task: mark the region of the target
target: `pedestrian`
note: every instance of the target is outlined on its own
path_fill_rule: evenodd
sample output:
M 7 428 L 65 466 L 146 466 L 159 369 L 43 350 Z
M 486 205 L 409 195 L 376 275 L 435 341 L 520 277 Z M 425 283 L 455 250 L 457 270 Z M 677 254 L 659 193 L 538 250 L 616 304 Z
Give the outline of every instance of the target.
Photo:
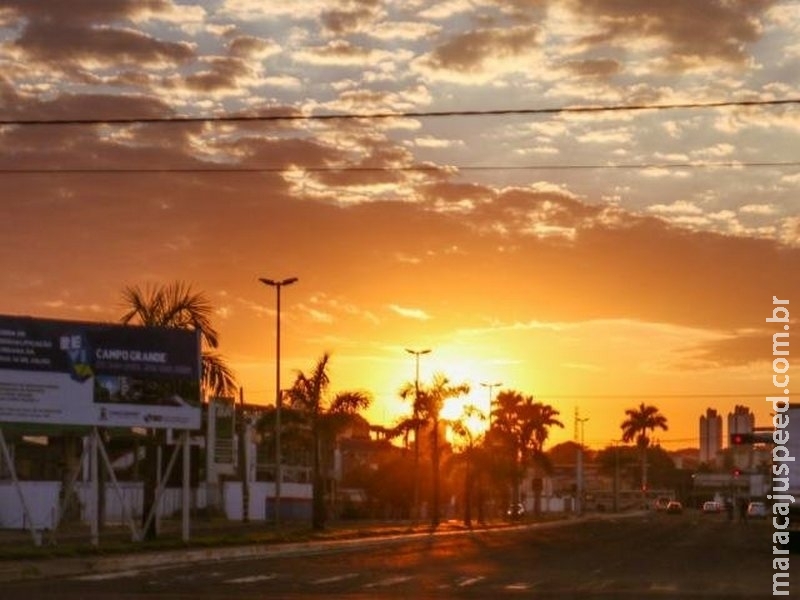
M 746 498 L 741 498 L 739 501 L 739 521 L 747 524 L 747 516 L 748 502 Z

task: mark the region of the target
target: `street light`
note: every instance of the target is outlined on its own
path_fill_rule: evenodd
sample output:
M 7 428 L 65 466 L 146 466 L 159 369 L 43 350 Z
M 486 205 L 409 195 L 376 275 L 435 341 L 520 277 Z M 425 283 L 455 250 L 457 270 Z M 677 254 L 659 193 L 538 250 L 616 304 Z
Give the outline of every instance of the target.
M 415 350 L 406 348 L 406 352 L 415 356 L 415 396 L 413 409 L 415 436 L 414 440 L 415 450 L 415 465 L 413 511 L 414 509 L 414 519 L 419 518 L 419 445 L 418 441 L 419 435 L 418 412 L 419 394 L 419 374 L 420 356 L 430 353 L 431 349 Z
M 420 356 L 430 353 L 432 349 L 415 350 L 406 348 L 406 352 L 415 355 L 416 360 L 415 381 L 415 388 L 418 394 L 419 384 L 419 360 Z
M 282 393 L 280 383 L 280 340 L 281 288 L 292 284 L 298 281 L 297 276 L 280 280 L 275 280 L 264 278 L 259 278 L 260 282 L 276 289 L 276 406 L 275 429 L 275 452 L 276 462 L 274 508 L 276 529 L 280 524 L 280 510 L 282 469 L 281 438 L 281 419 Z
M 588 417 L 582 418 L 579 417 L 577 407 L 575 414 L 576 422 L 576 434 L 579 425 L 580 429 L 580 434 L 579 443 L 577 451 L 577 479 L 576 492 L 578 507 L 578 514 L 583 514 L 584 508 L 583 504 L 584 484 L 583 454 L 584 436 L 584 425 L 589 419 Z
M 489 410 L 489 429 L 491 429 L 492 421 L 492 416 L 493 394 L 493 388 L 500 387 L 504 384 L 502 382 L 490 383 L 483 383 L 483 382 L 479 384 L 484 387 L 488 388 L 489 398 L 489 402 L 488 406 Z

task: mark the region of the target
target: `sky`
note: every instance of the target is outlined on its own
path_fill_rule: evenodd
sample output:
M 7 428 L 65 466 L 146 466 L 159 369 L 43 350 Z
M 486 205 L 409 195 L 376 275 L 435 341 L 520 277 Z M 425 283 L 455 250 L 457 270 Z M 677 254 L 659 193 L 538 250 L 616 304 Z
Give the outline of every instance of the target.
M 387 426 L 411 412 L 397 391 L 416 376 L 415 350 L 431 349 L 418 360 L 423 383 L 437 373 L 472 386 L 468 400 L 486 409 L 490 391 L 515 390 L 557 407 L 565 427 L 551 432 L 551 444 L 574 438 L 579 410 L 585 444 L 599 448 L 619 439 L 624 411 L 643 402 L 658 406 L 671 427 L 655 436 L 667 449 L 698 445 L 698 418 L 709 406 L 726 415 L 738 404 L 753 408 L 758 425 L 768 426 L 772 375 L 772 297 L 790 300 L 790 312 L 800 311 L 800 4 L 794 0 L 402 0 L 217 0 L 202 2 L 163 0 L 1 0 L 0 10 L 0 313 L 117 323 L 124 287 L 186 282 L 212 300 L 222 351 L 251 404 L 271 404 L 275 397 L 276 292 L 258 279 L 299 278 L 281 293 L 281 385 L 287 388 L 298 369 L 308 372 L 324 352 L 331 352 L 331 391 L 364 390 L 374 396 L 368 419 Z M 584 113 L 577 107 L 617 107 Z

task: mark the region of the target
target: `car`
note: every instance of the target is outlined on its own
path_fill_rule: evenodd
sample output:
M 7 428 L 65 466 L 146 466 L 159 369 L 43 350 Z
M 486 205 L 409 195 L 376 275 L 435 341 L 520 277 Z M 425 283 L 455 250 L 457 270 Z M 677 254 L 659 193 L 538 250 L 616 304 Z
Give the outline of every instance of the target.
M 671 499 L 667 497 L 658 497 L 654 502 L 653 506 L 656 511 L 665 511 Z
M 511 520 L 519 520 L 523 518 L 525 514 L 525 506 L 521 503 L 517 503 L 510 505 L 506 512 L 506 517 Z
M 668 514 L 679 514 L 683 512 L 683 507 L 680 502 L 675 500 L 670 500 L 667 505 L 665 511 Z
M 767 511 L 765 503 L 761 501 L 751 501 L 747 507 L 747 518 L 767 518 Z
M 722 512 L 722 506 L 720 502 L 714 501 L 706 501 L 702 507 L 702 513 L 707 514 L 713 514 Z

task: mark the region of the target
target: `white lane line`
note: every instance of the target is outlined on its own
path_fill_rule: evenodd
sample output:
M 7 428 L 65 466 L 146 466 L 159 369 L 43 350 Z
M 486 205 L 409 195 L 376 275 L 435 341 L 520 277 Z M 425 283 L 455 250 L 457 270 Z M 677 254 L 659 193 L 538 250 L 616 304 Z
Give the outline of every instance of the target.
M 509 584 L 504 587 L 504 589 L 512 591 L 524 591 L 530 589 L 530 585 L 525 583 L 515 583 L 513 584 Z
M 237 578 L 235 579 L 225 580 L 225 583 L 238 584 L 249 583 L 272 580 L 278 576 L 275 574 L 267 574 L 265 575 L 260 575 Z
M 650 591 L 657 592 L 677 592 L 679 587 L 675 584 L 652 584 L 650 587 Z
M 375 582 L 368 584 L 364 586 L 365 588 L 382 587 L 387 587 L 403 583 L 412 579 L 410 576 L 394 576 L 396 577 L 391 577 Z
M 141 573 L 137 570 L 131 570 L 127 571 L 121 571 L 109 573 L 79 576 L 74 578 L 75 580 L 82 581 L 102 581 L 123 578 L 136 577 Z
M 358 573 L 350 573 L 346 574 L 319 579 L 312 582 L 313 585 L 322 585 L 327 584 L 334 583 L 358 577 Z
M 464 580 L 457 585 L 460 587 L 466 587 L 471 586 L 485 579 L 484 575 L 470 578 Z

